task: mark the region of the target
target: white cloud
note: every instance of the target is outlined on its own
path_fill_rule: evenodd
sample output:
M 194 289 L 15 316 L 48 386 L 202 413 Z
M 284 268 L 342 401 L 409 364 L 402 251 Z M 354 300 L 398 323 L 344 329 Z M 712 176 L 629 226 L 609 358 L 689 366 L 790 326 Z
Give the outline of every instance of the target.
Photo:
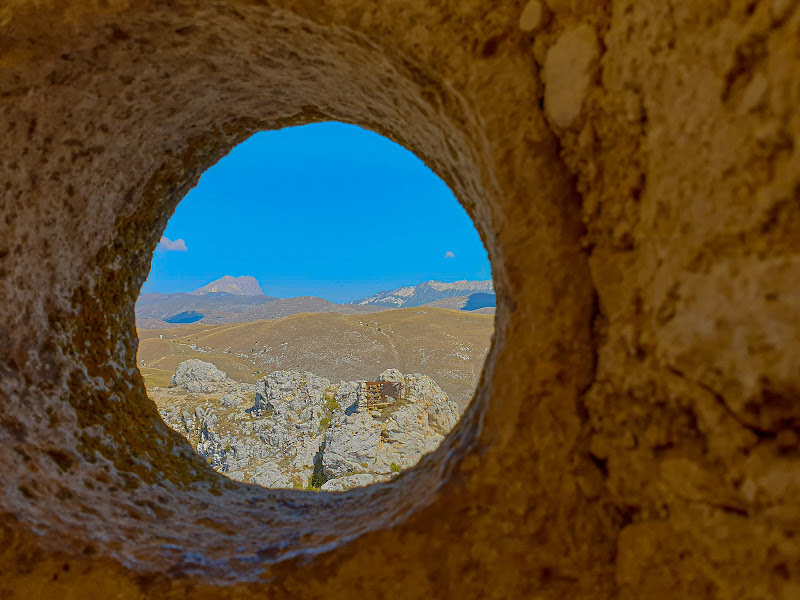
M 444 256 L 445 259 L 454 259 L 455 257 L 455 256 L 454 252 L 450 251 L 447 251 Z
M 167 251 L 173 251 L 184 252 L 189 251 L 183 238 L 181 239 L 171 240 L 163 235 L 157 247 L 158 250 Z

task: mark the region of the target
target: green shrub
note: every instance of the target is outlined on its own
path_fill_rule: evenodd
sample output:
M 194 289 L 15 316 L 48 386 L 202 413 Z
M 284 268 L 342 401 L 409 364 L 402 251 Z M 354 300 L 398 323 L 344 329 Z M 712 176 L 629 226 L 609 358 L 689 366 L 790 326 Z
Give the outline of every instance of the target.
M 326 417 L 325 417 L 321 419 L 320 424 L 319 432 L 321 433 L 327 429 L 330 425 L 330 418 Z
M 340 407 L 339 403 L 336 401 L 334 396 L 326 393 L 325 398 L 326 401 L 324 405 L 324 409 L 332 413 L 339 409 Z
M 308 484 L 305 490 L 312 491 L 320 491 L 320 488 L 326 483 L 327 479 L 322 473 L 315 473 L 308 477 Z
M 391 471 L 395 473 L 398 473 L 402 471 L 402 469 L 397 463 L 393 462 L 392 462 L 390 466 Z

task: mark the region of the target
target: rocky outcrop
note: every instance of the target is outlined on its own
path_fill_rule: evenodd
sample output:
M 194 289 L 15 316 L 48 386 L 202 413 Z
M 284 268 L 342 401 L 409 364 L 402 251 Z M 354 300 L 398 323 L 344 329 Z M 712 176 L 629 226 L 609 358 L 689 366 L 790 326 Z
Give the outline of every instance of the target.
M 320 488 L 324 491 L 339 491 L 393 478 L 402 470 L 415 465 L 422 456 L 434 450 L 458 420 L 458 408 L 429 376 L 404 375 L 394 368 L 383 372 L 377 380 L 400 383 L 401 398 L 391 405 L 375 411 L 365 409 L 364 382 L 352 381 L 333 384 L 327 379 L 308 373 L 289 371 L 273 372 L 253 386 L 229 381 L 212 365 L 194 360 L 181 363 L 173 380 L 181 386 L 175 389 L 151 391 L 167 424 L 184 436 L 215 469 L 233 479 L 273 488 Z
M 480 281 L 464 281 L 448 283 L 439 281 L 426 281 L 414 286 L 407 286 L 392 290 L 382 292 L 366 298 L 352 302 L 351 304 L 361 305 L 384 306 L 393 308 L 410 307 L 415 307 L 441 300 L 454 297 L 466 296 L 477 293 L 494 295 L 494 289 L 492 280 Z
M 355 405 L 351 404 L 350 408 L 340 407 L 333 414 L 331 425 L 325 432 L 324 451 L 322 458 L 323 474 L 327 480 L 367 473 L 377 477 L 389 478 L 394 473 L 416 464 L 421 456 L 435 450 L 444 435 L 455 425 L 458 418 L 458 408 L 429 377 L 418 375 L 404 376 L 395 370 L 387 370 L 377 380 L 403 382 L 403 400 L 383 410 L 353 410 L 353 406 L 358 406 L 360 397 L 357 392 Z
M 172 385 L 178 386 L 192 393 L 208 393 L 216 389 L 214 384 L 225 381 L 227 375 L 220 370 L 213 364 L 195 359 L 191 359 L 181 363 L 173 376 L 171 380 Z

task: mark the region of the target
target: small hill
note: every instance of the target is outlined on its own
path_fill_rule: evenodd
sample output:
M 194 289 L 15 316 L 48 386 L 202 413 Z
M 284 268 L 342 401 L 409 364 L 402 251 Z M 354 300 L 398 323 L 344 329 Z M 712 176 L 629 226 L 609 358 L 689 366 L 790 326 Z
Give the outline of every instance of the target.
M 285 318 L 216 325 L 200 323 L 160 330 L 139 330 L 140 343 L 137 361 L 149 387 L 168 380 L 182 361 L 193 358 L 212 363 L 238 382 L 253 383 L 265 374 L 280 370 L 309 371 L 333 381 L 359 380 L 366 373 L 379 373 L 388 368 L 395 368 L 405 373 L 423 373 L 432 377 L 462 410 L 470 401 L 478 382 L 494 329 L 493 316 L 431 307 L 420 309 L 388 310 L 370 314 L 317 313 L 292 315 Z
M 496 304 L 496 297 L 494 294 L 482 293 L 477 293 L 466 296 L 458 296 L 439 300 L 423 305 L 444 308 L 467 311 L 474 311 L 487 308 L 494 308 Z
M 238 314 L 247 312 L 257 306 L 268 303 L 277 298 L 265 295 L 253 296 L 223 293 L 211 293 L 200 295 L 181 293 L 174 294 L 143 294 L 138 298 L 135 308 L 137 320 L 149 318 L 165 321 L 172 320 L 177 316 L 179 321 L 185 313 L 196 313 L 200 315 L 199 321 L 207 314 L 214 312 L 230 314 Z
M 177 325 L 169 323 L 163 320 L 147 317 L 142 318 L 136 318 L 136 327 L 141 330 L 146 329 L 167 329 L 178 326 Z
M 150 294 L 142 295 L 136 306 L 137 326 L 141 329 L 150 329 L 159 328 L 159 323 L 163 323 L 167 326 L 177 324 L 203 323 L 208 324 L 225 324 L 249 322 L 268 319 L 275 319 L 302 313 L 324 313 L 365 314 L 388 310 L 388 307 L 372 306 L 362 306 L 333 303 L 321 298 L 309 296 L 284 299 L 278 299 L 268 296 L 242 296 L 224 293 L 213 293 L 200 296 L 185 294 L 162 295 Z
M 408 286 L 380 293 L 351 303 L 357 305 L 363 305 L 384 306 L 394 308 L 422 306 L 442 299 L 467 296 L 478 293 L 495 295 L 492 280 L 480 281 L 463 281 L 448 283 L 437 281 L 427 281 L 414 286 Z
M 235 295 L 252 296 L 264 296 L 263 291 L 255 278 L 251 276 L 246 276 L 234 277 L 227 275 L 221 278 L 191 292 L 194 295 L 200 295 L 212 293 L 226 293 Z
M 424 305 L 468 311 L 495 306 L 495 297 L 491 281 L 476 282 L 464 281 L 449 283 L 430 281 L 418 285 L 380 293 L 369 298 L 347 304 L 339 304 L 314 296 L 308 296 L 280 299 L 262 294 L 257 282 L 251 277 L 234 278 L 227 276 L 189 293 L 157 294 L 142 294 L 136 302 L 136 317 L 141 329 L 157 328 L 159 324 L 149 318 L 169 324 L 188 324 L 192 323 L 223 324 L 250 322 L 259 320 L 283 318 L 294 314 L 315 313 L 365 314 L 402 307 L 415 307 Z
M 255 307 L 244 313 L 235 314 L 215 313 L 206 314 L 202 323 L 240 323 L 268 319 L 276 319 L 303 313 L 329 313 L 352 314 L 367 314 L 387 310 L 386 308 L 377 306 L 360 306 L 334 303 L 319 297 L 307 296 L 284 299 L 277 299 L 268 303 Z

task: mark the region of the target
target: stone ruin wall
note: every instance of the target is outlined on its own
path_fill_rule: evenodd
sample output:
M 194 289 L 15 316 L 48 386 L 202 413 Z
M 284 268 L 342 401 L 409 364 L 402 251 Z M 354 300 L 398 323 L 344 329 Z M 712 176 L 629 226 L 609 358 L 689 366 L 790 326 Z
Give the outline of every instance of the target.
M 354 589 L 372 598 L 800 598 L 800 368 L 800 10 L 793 0 L 547 1 L 181 0 L 2 0 L 0 15 L 0 595 L 9 598 L 256 598 L 351 598 Z M 214 473 L 159 419 L 136 368 L 133 306 L 159 237 L 178 201 L 210 165 L 255 131 L 331 119 L 354 123 L 384 134 L 418 154 L 449 184 L 475 222 L 492 260 L 498 303 L 494 343 L 474 401 L 440 449 L 392 483 L 334 495 L 262 489 L 232 482 Z

